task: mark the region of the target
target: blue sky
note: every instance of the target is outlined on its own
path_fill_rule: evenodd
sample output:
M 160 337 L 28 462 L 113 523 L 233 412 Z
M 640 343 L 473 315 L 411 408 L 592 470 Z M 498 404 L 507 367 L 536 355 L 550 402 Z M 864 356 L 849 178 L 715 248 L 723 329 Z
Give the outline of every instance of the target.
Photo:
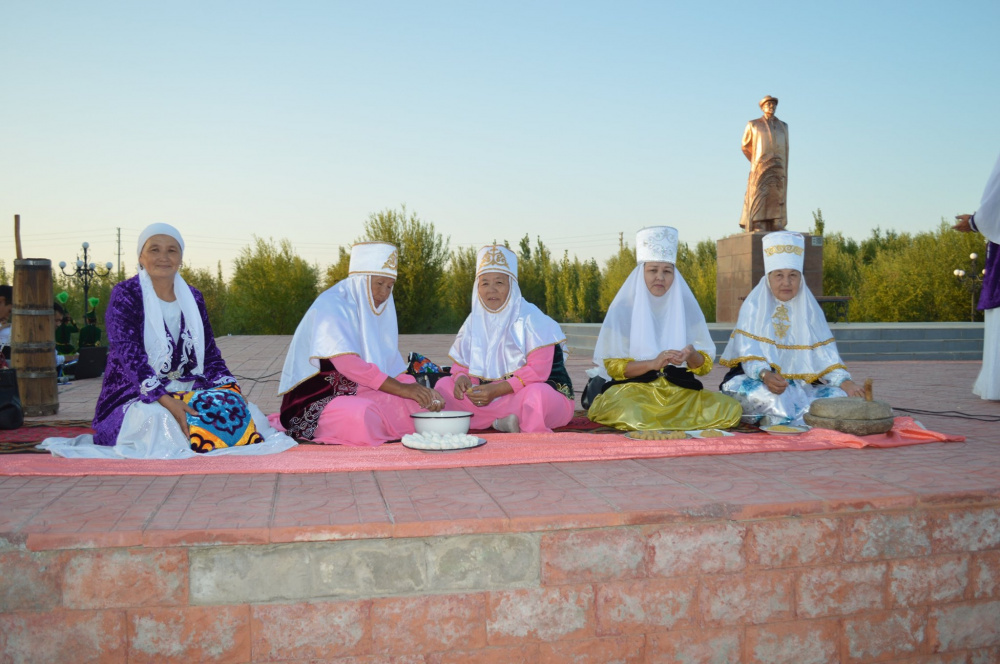
M 652 2 L 65 2 L 0 0 L 0 229 L 0 255 L 11 268 L 13 214 L 21 214 L 25 255 L 75 261 L 81 241 L 90 241 L 96 262 L 116 261 L 116 229 L 121 228 L 123 263 L 131 274 L 136 236 L 148 222 L 173 222 L 186 235 L 188 264 L 229 270 L 233 258 L 254 236 L 288 238 L 301 256 L 325 268 L 360 232 L 368 214 L 404 204 L 460 247 L 537 235 L 555 252 L 603 261 L 644 225 L 670 224 L 690 243 L 736 234 L 749 166 L 738 146 L 746 121 L 761 115 L 756 102 L 768 93 L 781 99 L 776 114 L 790 125 L 789 228 L 808 231 L 814 209 L 822 208 L 828 229 L 861 239 L 877 226 L 911 232 L 935 228 L 941 217 L 974 210 L 1000 147 L 1000 1 L 966 2 L 708 3 Z

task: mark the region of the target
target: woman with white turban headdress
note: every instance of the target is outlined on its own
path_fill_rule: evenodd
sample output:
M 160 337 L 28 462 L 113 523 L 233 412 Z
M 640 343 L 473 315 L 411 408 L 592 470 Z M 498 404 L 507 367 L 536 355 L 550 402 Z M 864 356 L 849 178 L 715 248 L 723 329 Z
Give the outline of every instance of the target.
M 737 323 L 719 362 L 732 369 L 723 380 L 721 390 L 741 402 L 744 422 L 766 425 L 790 424 L 804 425 L 803 417 L 815 399 L 828 397 L 863 396 L 863 389 L 854 384 L 839 355 L 835 341 L 821 308 L 802 278 L 805 244 L 803 236 L 797 233 L 781 231 L 767 234 L 763 239 L 765 275 L 741 305 Z
M 271 423 L 282 427 L 295 437 L 315 442 L 361 446 L 376 446 L 414 432 L 411 414 L 422 409 L 439 411 L 445 403 L 436 391 L 416 383 L 413 376 L 405 374 L 406 365 L 398 349 L 398 329 L 392 290 L 397 275 L 398 251 L 394 245 L 383 242 L 361 242 L 352 246 L 348 277 L 319 295 L 298 325 L 287 353 L 278 392 L 283 396 L 280 413 L 270 415 Z
M 711 370 L 715 348 L 704 316 L 693 294 L 675 265 L 678 246 L 678 232 L 672 227 L 659 226 L 640 229 L 636 239 L 637 265 L 617 293 L 603 322 L 593 357 L 599 373 L 607 382 L 588 410 L 588 417 L 593 421 L 623 430 L 728 428 L 739 424 L 741 410 L 737 401 L 718 393 L 705 391 L 695 376 L 705 375 Z
M 477 255 L 476 283 L 472 298 L 471 313 L 463 324 L 449 353 L 453 362 L 452 375 L 441 379 L 436 386 L 444 398 L 448 409 L 472 412 L 471 428 L 492 428 L 506 432 L 548 432 L 569 422 L 574 412 L 573 390 L 565 365 L 565 336 L 557 323 L 523 298 L 517 281 L 518 267 L 516 255 L 504 246 L 490 245 L 482 248 Z
M 108 340 L 108 357 L 93 422 L 94 434 L 71 439 L 51 438 L 41 445 L 60 457 L 184 458 L 197 453 L 220 454 L 269 454 L 295 446 L 295 441 L 272 428 L 263 414 L 242 396 L 236 378 L 231 375 L 215 342 L 202 293 L 187 284 L 180 273 L 185 244 L 177 228 L 160 222 L 146 227 L 137 242 L 139 274 L 114 286 L 105 316 Z

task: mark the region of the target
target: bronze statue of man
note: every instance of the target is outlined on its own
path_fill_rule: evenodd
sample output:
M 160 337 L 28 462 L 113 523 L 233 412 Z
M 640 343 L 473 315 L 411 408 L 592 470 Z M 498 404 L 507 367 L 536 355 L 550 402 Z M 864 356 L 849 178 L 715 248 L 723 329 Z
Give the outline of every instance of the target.
M 742 140 L 742 150 L 751 165 L 740 224 L 746 232 L 783 230 L 787 223 L 786 206 L 788 147 L 788 125 L 773 115 L 779 100 L 769 95 L 759 102 L 764 117 L 748 121 Z

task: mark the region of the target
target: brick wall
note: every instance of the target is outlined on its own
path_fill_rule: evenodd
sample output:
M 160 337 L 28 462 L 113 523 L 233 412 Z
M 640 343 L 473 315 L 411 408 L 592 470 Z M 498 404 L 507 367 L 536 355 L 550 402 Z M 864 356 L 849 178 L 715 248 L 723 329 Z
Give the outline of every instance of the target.
M 1000 503 L 932 506 L 922 509 L 888 510 L 740 521 L 705 520 L 596 529 L 230 546 L 29 550 L 23 541 L 0 541 L 0 662 L 340 662 L 344 664 L 522 662 L 727 662 L 808 664 L 832 662 L 969 663 L 1000 662 Z

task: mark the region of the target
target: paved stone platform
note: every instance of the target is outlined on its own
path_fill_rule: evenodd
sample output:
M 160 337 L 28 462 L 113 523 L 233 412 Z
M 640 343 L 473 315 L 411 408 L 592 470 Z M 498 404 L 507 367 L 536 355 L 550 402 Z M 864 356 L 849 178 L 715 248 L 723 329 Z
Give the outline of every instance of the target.
M 972 663 L 1000 661 L 1000 431 L 997 423 L 917 414 L 929 428 L 964 434 L 968 441 L 880 450 L 846 450 L 393 472 L 165 477 L 0 477 L 0 662 L 427 662 L 823 662 Z M 870 362 L 851 365 L 855 378 L 875 377 L 877 396 L 899 407 L 1000 416 L 1000 404 L 980 401 L 968 391 L 980 365 L 976 362 Z M 225 337 L 219 343 L 233 372 L 252 379 L 279 372 L 289 337 Z M 99 385 L 95 379 L 61 388 L 59 419 L 90 418 Z M 444 363 L 450 337 L 401 337 L 401 351 L 415 350 Z M 243 383 L 264 411 L 277 409 L 276 382 Z M 572 357 L 569 370 L 579 388 L 590 359 Z M 714 390 L 723 372 L 717 367 L 705 382 Z

